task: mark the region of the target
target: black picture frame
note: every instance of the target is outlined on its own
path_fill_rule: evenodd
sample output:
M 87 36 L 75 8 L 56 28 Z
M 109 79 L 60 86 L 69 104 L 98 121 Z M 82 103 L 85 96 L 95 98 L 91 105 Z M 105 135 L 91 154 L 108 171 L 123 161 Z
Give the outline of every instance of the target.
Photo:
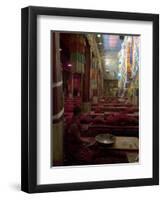
M 22 76 L 21 85 L 21 159 L 21 190 L 29 193 L 63 191 L 72 190 L 95 189 L 106 188 L 125 187 L 136 186 L 159 185 L 159 15 L 157 14 L 131 13 L 93 10 L 71 9 L 61 8 L 39 7 L 31 6 L 30 7 L 22 8 L 21 15 L 21 78 Z M 49 15 L 79 17 L 113 19 L 133 20 L 144 21 L 151 21 L 153 24 L 153 177 L 149 178 L 121 180 L 107 181 L 86 182 L 76 183 L 50 184 L 44 185 L 37 185 L 37 120 L 37 51 L 37 15 Z

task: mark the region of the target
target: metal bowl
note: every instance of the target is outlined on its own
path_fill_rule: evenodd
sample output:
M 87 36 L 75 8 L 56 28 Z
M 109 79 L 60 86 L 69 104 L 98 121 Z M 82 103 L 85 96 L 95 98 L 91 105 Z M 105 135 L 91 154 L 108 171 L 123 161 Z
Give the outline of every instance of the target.
M 115 136 L 111 134 L 100 134 L 96 136 L 95 139 L 97 142 L 103 145 L 111 145 L 115 143 Z

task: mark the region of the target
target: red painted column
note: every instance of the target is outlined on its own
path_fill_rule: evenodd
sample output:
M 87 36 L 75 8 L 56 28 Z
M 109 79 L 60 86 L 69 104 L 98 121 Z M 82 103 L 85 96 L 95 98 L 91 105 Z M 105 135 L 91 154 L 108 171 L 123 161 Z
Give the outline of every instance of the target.
M 85 50 L 85 67 L 83 79 L 83 102 L 89 102 L 90 99 L 89 98 L 90 94 L 89 96 L 90 90 L 90 69 L 91 63 L 90 52 L 90 48 L 87 43 Z
M 84 67 L 83 82 L 83 91 L 82 89 L 83 93 L 82 95 L 83 105 L 82 103 L 83 107 L 83 111 L 86 112 L 90 111 L 91 106 L 90 105 L 90 72 L 91 62 L 91 58 L 90 47 L 87 41 L 86 40 L 85 51 L 85 63 Z

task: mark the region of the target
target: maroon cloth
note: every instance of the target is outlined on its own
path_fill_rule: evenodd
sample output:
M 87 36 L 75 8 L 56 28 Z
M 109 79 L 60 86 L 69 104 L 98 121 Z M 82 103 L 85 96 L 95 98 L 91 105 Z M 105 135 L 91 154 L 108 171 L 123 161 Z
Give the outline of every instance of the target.
M 85 146 L 83 141 L 82 140 L 80 136 L 81 132 L 81 128 L 80 119 L 81 118 L 73 117 L 71 123 L 68 127 L 68 130 L 65 137 L 66 137 L 66 152 L 68 159 L 69 159 L 73 162 L 81 164 L 87 164 L 92 162 L 93 157 L 93 153 L 89 148 Z
M 106 123 L 109 125 L 138 125 L 138 119 L 137 119 L 134 117 L 129 116 L 126 114 L 113 114 L 109 116 L 106 118 Z
M 87 115 L 83 115 L 82 117 L 81 115 L 80 122 L 84 124 L 88 124 L 92 122 L 92 118 Z
M 105 124 L 105 122 L 104 117 L 98 116 L 94 118 L 93 123 L 94 124 Z

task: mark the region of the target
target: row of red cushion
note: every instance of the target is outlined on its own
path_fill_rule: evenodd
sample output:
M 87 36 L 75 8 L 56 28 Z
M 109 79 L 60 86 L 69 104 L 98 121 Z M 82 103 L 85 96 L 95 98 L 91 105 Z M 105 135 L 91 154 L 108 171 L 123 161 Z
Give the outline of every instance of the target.
M 110 125 L 138 125 L 138 119 L 137 119 L 134 117 L 128 116 L 125 114 L 112 114 L 106 117 L 98 116 L 94 118 L 93 118 L 89 116 L 82 116 L 81 119 L 81 123 L 85 124 L 89 124 L 92 123 L 90 124 Z

